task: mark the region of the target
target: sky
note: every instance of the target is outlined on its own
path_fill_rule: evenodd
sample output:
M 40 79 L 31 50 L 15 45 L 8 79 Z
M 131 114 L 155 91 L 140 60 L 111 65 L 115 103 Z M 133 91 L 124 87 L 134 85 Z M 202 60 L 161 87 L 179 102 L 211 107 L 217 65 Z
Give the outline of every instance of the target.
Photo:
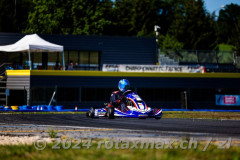
M 231 4 L 231 3 L 240 5 L 240 0 L 204 0 L 206 9 L 211 13 L 214 11 L 215 11 L 215 13 L 218 17 L 218 13 L 221 8 L 222 5 L 226 5 Z

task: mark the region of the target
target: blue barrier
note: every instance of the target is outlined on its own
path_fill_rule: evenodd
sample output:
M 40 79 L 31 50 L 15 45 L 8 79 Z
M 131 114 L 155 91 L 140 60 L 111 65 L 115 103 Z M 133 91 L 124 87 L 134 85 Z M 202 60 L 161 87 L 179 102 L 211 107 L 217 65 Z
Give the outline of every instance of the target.
M 58 111 L 62 111 L 63 110 L 63 106 L 55 106 L 55 110 Z

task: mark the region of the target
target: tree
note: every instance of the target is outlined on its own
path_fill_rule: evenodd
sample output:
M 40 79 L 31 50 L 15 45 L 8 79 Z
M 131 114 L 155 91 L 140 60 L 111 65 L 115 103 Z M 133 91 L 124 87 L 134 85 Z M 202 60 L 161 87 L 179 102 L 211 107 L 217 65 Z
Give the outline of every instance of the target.
M 131 23 L 132 10 L 133 6 L 132 0 L 115 0 L 115 1 L 113 5 L 111 18 L 112 24 L 107 28 L 108 30 L 107 34 L 112 35 L 120 35 L 124 36 L 125 35 L 131 36 L 134 35 L 130 33 Z
M 28 17 L 28 25 L 25 31 L 27 33 L 31 33 L 38 32 L 36 33 L 55 34 L 68 34 L 72 32 L 72 25 L 71 27 L 72 21 L 70 9 L 71 9 L 71 1 L 57 0 L 59 1 L 53 0 L 45 0 L 37 1 L 39 0 L 34 0 L 34 8 L 33 12 L 30 13 Z
M 146 1 L 140 0 L 133 0 L 133 6 L 132 11 L 130 24 L 131 24 L 129 31 L 135 35 L 140 36 L 149 35 L 147 34 L 153 35 L 153 28 L 156 23 L 157 25 L 157 22 L 159 19 L 158 13 L 159 5 L 157 2 L 161 2 L 157 0 L 144 0 Z
M 108 33 L 111 35 L 117 35 L 140 36 L 154 36 L 154 25 L 158 25 L 162 27 L 161 32 L 165 34 L 166 33 L 171 22 L 169 19 L 170 18 L 169 14 L 171 13 L 170 9 L 171 7 L 169 3 L 164 1 L 158 0 L 116 0 L 113 7 L 111 12 L 112 14 L 111 19 L 112 23 L 111 27 L 107 29 L 111 31 Z
M 74 29 L 73 34 L 85 34 L 89 35 L 90 34 L 96 35 L 100 35 L 104 32 L 104 27 L 111 24 L 112 22 L 106 16 L 106 15 L 111 8 L 113 3 L 109 0 L 92 0 L 91 3 L 89 1 L 81 0 L 77 0 L 72 2 L 72 9 L 73 23 L 73 27 Z
M 239 24 L 238 24 L 240 20 L 240 14 L 239 9 L 240 11 L 240 6 L 235 4 L 225 5 L 225 9 L 220 10 L 219 15 L 217 22 L 217 26 L 219 26 L 215 29 L 218 29 L 219 37 L 219 43 L 223 43 L 235 45 L 235 43 L 237 39 L 235 38 L 239 31 Z M 239 39 L 238 40 L 239 42 Z
M 231 39 L 232 43 L 234 46 L 234 51 L 236 51 L 236 53 L 239 57 L 240 55 L 240 20 L 239 20 L 235 23 L 237 24 L 234 24 L 235 31 L 233 35 L 232 33 Z
M 16 0 L 18 1 L 12 0 L 1 0 L 0 3 L 0 32 L 22 32 L 22 30 L 26 27 L 27 23 L 28 12 L 32 11 L 31 10 L 32 4 L 33 6 L 32 0 Z
M 168 34 L 165 36 L 161 35 L 159 39 L 161 40 L 159 43 L 159 44 L 163 50 L 168 49 L 178 50 L 183 48 L 183 43 L 179 42 L 176 38 Z
M 175 12 L 174 16 L 174 20 L 169 30 L 169 34 L 172 35 L 177 38 L 178 41 L 183 43 L 185 49 L 210 49 L 208 50 L 215 48 L 215 42 L 216 36 L 214 28 L 214 24 L 210 15 L 206 12 L 204 8 L 204 4 L 202 0 L 181 0 L 174 4 L 174 12 Z
M 28 26 L 25 32 L 30 33 L 36 32 L 40 33 L 51 34 L 94 34 L 98 35 L 103 33 L 104 26 L 112 23 L 105 16 L 106 10 L 112 7 L 112 2 L 109 0 L 94 0 L 90 1 L 80 0 L 41 0 L 43 1 L 34 0 L 35 8 L 34 6 L 34 11 L 29 14 L 28 21 Z

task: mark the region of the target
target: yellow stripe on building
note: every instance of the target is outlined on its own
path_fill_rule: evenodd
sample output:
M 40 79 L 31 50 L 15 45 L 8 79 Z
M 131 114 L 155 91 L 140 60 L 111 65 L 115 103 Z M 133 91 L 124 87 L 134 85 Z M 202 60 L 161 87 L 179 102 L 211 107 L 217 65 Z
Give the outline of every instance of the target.
M 165 73 L 147 72 L 149 73 L 143 72 L 145 73 L 139 72 L 112 72 L 92 71 L 69 71 L 49 70 L 8 70 L 7 73 L 8 76 L 57 76 L 87 76 L 85 77 L 91 76 L 89 77 L 94 76 L 99 77 L 97 76 L 104 77 L 157 77 L 162 78 L 160 77 L 167 78 L 215 78 L 240 78 L 240 73 L 203 73 L 205 74 L 199 73 Z
M 8 76 L 30 76 L 30 70 L 8 70 L 6 71 L 7 75 Z

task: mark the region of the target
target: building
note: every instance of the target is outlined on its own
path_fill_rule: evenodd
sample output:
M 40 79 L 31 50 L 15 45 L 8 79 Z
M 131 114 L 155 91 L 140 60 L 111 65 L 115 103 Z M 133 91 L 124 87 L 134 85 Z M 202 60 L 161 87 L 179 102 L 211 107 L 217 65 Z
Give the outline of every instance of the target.
M 61 61 L 61 54 L 55 53 L 43 53 L 39 55 L 33 53 L 33 70 L 9 70 L 7 73 L 6 88 L 10 90 L 10 96 L 8 97 L 9 105 L 18 105 L 27 104 L 31 105 L 48 104 L 55 90 L 56 92 L 55 103 L 70 107 L 79 106 L 82 108 L 88 108 L 92 106 L 97 106 L 102 107 L 104 102 L 108 102 L 112 91 L 117 90 L 118 81 L 123 78 L 127 78 L 130 81 L 132 89 L 136 91 L 149 106 L 167 108 L 196 108 L 239 109 L 240 106 L 222 106 L 216 105 L 216 95 L 240 95 L 240 88 L 239 83 L 240 77 L 240 73 L 208 73 L 204 74 L 200 73 L 141 73 L 119 72 L 101 72 L 102 64 L 155 64 L 157 60 L 156 53 L 155 38 L 118 37 L 100 36 L 76 36 L 54 35 L 39 35 L 44 39 L 57 44 L 63 45 L 65 49 L 65 56 L 66 62 L 72 61 L 77 63 L 77 67 L 72 71 L 53 70 L 53 64 L 57 61 Z M 3 62 L 12 62 L 15 57 L 16 63 L 24 65 L 26 59 L 24 53 L 15 53 L 1 53 Z M 0 45 L 4 45 L 13 43 L 25 35 L 21 34 L 12 34 L 2 33 L 0 36 Z
M 156 50 L 155 39 L 151 37 L 150 38 L 134 37 L 122 37 L 100 36 L 84 36 L 62 35 L 40 35 L 40 37 L 50 42 L 64 46 L 65 53 L 65 57 L 66 67 L 71 60 L 76 65 L 76 69 L 83 70 L 101 70 L 102 64 L 156 64 Z M 58 60 L 61 63 L 62 56 L 61 53 L 32 53 L 31 57 L 33 64 L 32 69 L 54 69 L 52 68 Z M 27 65 L 28 58 L 27 53 L 21 53 L 21 52 L 12 54 L 10 53 L 3 53 L 3 51 L 0 55 L 0 63 L 5 63 L 7 62 L 20 64 L 24 66 Z M 0 45 L 6 45 L 14 43 L 20 39 L 25 36 L 24 34 L 0 33 Z

